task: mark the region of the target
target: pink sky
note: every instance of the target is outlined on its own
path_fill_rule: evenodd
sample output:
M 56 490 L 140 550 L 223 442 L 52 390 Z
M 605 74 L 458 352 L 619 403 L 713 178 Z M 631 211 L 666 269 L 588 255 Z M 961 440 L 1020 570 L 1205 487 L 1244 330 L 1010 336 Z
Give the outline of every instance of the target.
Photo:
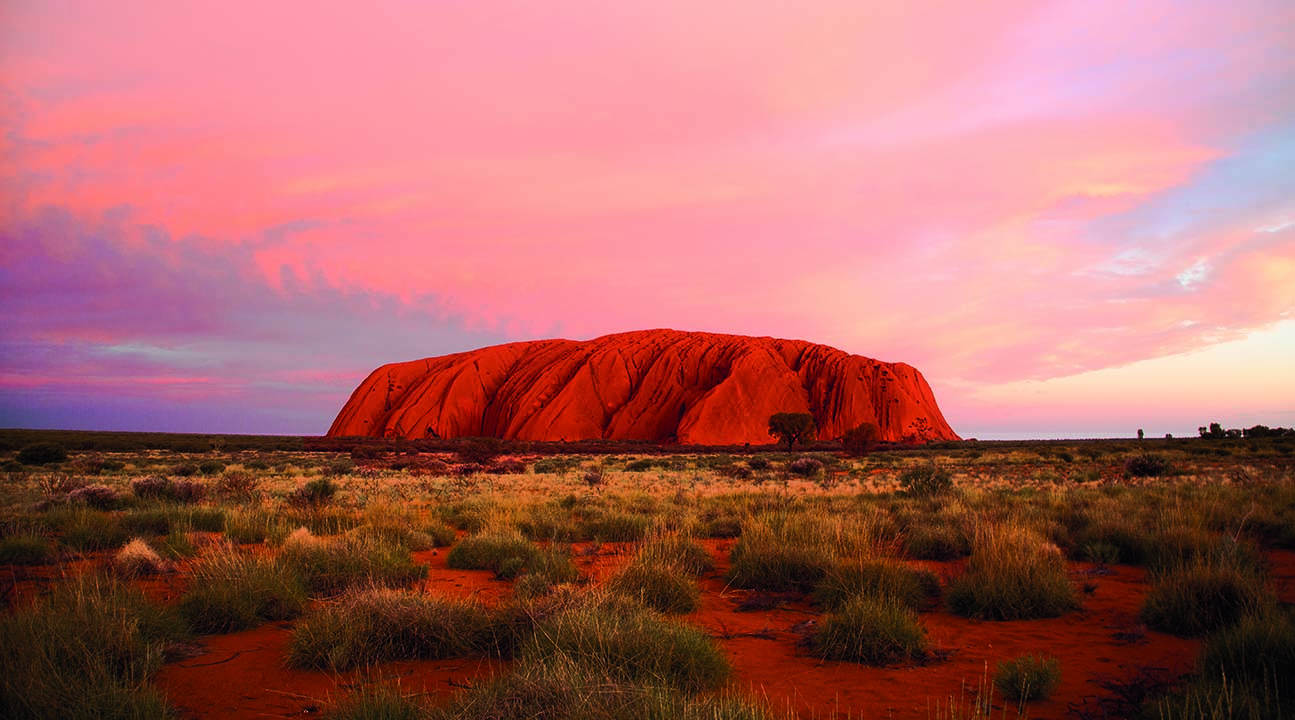
M 1295 65 L 1295 5 L 1285 1 L 1029 2 L 527 2 L 18 2 L 0 8 L 0 426 L 322 434 L 352 389 L 376 365 L 508 341 L 662 327 L 800 338 L 921 369 L 957 432 L 971 438 L 1187 434 L 1203 423 L 1295 425 Z

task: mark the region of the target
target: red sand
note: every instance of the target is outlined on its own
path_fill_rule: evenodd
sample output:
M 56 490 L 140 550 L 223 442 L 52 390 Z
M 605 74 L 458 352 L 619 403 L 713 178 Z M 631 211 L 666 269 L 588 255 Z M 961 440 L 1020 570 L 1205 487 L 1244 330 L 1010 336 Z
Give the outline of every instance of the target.
M 1062 684 L 1051 700 L 1029 703 L 1028 716 L 1041 720 L 1066 717 L 1069 708 L 1089 704 L 1090 710 L 1103 691 L 1093 680 L 1101 676 L 1125 677 L 1139 668 L 1154 667 L 1177 673 L 1189 671 L 1200 647 L 1200 642 L 1138 629 L 1137 612 L 1146 589 L 1141 568 L 1117 565 L 1110 574 L 1100 574 L 1084 563 L 1070 566 L 1077 585 L 1089 587 L 1080 610 L 1055 619 L 1007 622 L 974 622 L 934 610 L 919 614 L 931 637 L 947 657 L 924 666 L 873 668 L 842 662 L 824 662 L 808 655 L 798 644 L 797 626 L 818 616 L 815 608 L 802 600 L 768 611 L 736 612 L 736 605 L 748 593 L 727 587 L 722 579 L 733 540 L 710 542 L 719 567 L 702 579 L 703 609 L 683 618 L 711 632 L 727 651 L 736 669 L 732 690 L 766 699 L 778 714 L 795 714 L 802 718 L 928 718 L 947 713 L 950 697 L 969 702 L 999 661 L 1027 653 L 1046 653 L 1061 659 Z M 376 680 L 398 684 L 406 692 L 427 694 L 434 703 L 446 702 L 456 691 L 506 670 L 509 663 L 479 659 L 387 663 L 366 672 L 335 673 L 289 669 L 284 663 L 292 623 L 272 623 L 247 632 L 201 638 L 206 653 L 167 664 L 154 680 L 184 717 L 242 719 L 313 714 L 345 694 L 359 682 Z M 446 568 L 444 550 L 415 554 L 430 567 L 424 591 L 493 603 L 510 595 L 512 586 L 483 571 L 456 571 Z M 631 547 L 607 545 L 595 552 L 577 545 L 577 563 L 584 575 L 599 581 L 628 559 Z M 1295 601 L 1295 551 L 1269 551 L 1274 582 L 1283 601 Z M 181 576 L 164 576 L 141 582 L 155 599 L 175 599 L 183 582 Z M 70 571 L 45 568 L 25 570 L 28 579 L 17 584 L 21 595 L 45 585 L 45 575 Z M 925 563 L 941 575 L 956 573 L 956 564 Z

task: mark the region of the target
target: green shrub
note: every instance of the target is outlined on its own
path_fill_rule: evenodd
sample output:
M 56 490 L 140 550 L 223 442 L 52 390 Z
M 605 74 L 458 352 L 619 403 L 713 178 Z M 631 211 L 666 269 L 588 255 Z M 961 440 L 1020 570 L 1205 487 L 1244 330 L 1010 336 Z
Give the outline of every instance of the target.
M 868 665 L 883 666 L 902 662 L 923 661 L 928 655 L 931 648 L 924 629 L 918 622 L 916 614 L 893 599 L 856 596 L 840 606 L 820 622 L 813 637 L 814 651 L 825 659 L 857 662 Z
M 35 605 L 0 615 L 0 718 L 158 718 L 169 714 L 163 697 L 146 682 L 160 668 L 166 648 L 187 638 L 183 623 L 173 612 L 151 604 L 140 591 L 103 576 L 83 575 L 54 585 L 49 595 Z
M 1126 475 L 1133 477 L 1161 477 L 1170 471 L 1170 463 L 1164 458 L 1158 455 L 1148 453 L 1130 457 L 1125 461 L 1124 468 Z
M 588 604 L 569 609 L 545 620 L 523 645 L 521 652 L 522 661 L 529 664 L 555 662 L 567 658 L 595 672 L 631 682 L 650 682 L 688 690 L 716 689 L 723 685 L 731 673 L 731 668 L 721 649 L 703 632 L 697 628 L 661 619 L 646 609 L 631 603 L 602 602 Z
M 1025 655 L 998 663 L 993 678 L 994 686 L 1010 701 L 1025 701 L 1045 699 L 1053 694 L 1060 683 L 1061 669 L 1059 660 L 1053 657 L 1041 655 Z
M 20 449 L 16 456 L 17 462 L 23 465 L 40 466 L 65 462 L 68 458 L 68 453 L 64 447 L 54 442 L 39 442 L 27 446 Z
M 294 629 L 288 655 L 289 663 L 295 667 L 343 670 L 394 660 L 437 659 L 486 653 L 493 648 L 492 618 L 486 610 L 474 603 L 380 588 L 351 589 L 299 620 Z
M 203 634 L 226 633 L 252 628 L 264 622 L 291 619 L 301 614 L 307 599 L 306 585 L 302 577 L 280 559 L 243 554 L 232 549 L 207 555 L 194 569 L 192 584 L 179 603 L 180 612 L 193 630 Z
M 953 487 L 952 475 L 948 471 L 933 463 L 905 470 L 899 477 L 899 483 L 902 490 L 909 495 L 916 497 L 929 497 L 946 495 L 952 491 Z
M 922 608 L 939 594 L 939 581 L 933 572 L 910 567 L 896 561 L 876 559 L 839 563 L 830 569 L 814 591 L 814 600 L 829 609 L 837 608 L 858 596 L 893 600 L 905 607 L 915 610 Z
M 326 505 L 332 501 L 338 489 L 337 485 L 326 476 L 309 481 L 291 493 L 287 499 L 290 505 L 297 507 L 304 507 L 317 508 Z
M 204 475 L 215 475 L 224 471 L 226 467 L 225 463 L 218 460 L 211 459 L 205 460 L 198 464 L 198 471 Z
M 1068 579 L 1062 555 L 1056 547 L 1025 528 L 1012 525 L 978 527 L 973 545 L 973 551 L 962 574 L 951 582 L 946 592 L 946 599 L 951 611 L 960 616 L 992 620 L 1010 620 L 1054 617 L 1078 607 L 1078 599 Z
M 35 534 L 24 533 L 0 538 L 0 565 L 42 565 L 51 563 L 54 559 L 54 552 L 48 541 L 44 538 Z

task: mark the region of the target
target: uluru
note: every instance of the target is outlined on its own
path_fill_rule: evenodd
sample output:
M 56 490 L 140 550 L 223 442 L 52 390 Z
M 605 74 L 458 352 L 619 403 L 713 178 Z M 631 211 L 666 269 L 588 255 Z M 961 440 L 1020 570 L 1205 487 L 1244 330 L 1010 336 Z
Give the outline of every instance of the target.
M 907 364 L 883 362 L 807 341 L 658 329 L 614 334 L 586 341 L 558 339 L 511 343 L 443 356 L 385 365 L 373 371 L 354 391 L 330 427 L 327 435 L 426 438 L 487 436 L 524 441 L 634 440 L 693 445 L 769 444 L 768 417 L 777 412 L 811 412 L 821 439 L 836 438 L 866 421 L 878 424 L 884 442 L 925 442 L 959 439 L 941 414 L 931 389 L 919 371 Z

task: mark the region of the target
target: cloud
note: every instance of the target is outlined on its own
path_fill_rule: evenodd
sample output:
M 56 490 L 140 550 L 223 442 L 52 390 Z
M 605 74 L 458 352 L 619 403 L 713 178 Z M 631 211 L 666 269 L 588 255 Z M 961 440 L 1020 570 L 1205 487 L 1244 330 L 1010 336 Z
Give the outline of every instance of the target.
M 1290 316 L 1295 184 L 1295 62 L 1287 40 L 1295 15 L 1288 2 L 1141 2 L 819 3 L 804 7 L 759 0 L 734 8 L 669 1 L 558 8 L 486 0 L 464 3 L 229 7 L 222 3 L 21 5 L 6 9 L 5 25 L 19 29 L 0 51 L 0 297 L 6 388 L 31 390 L 35 378 L 100 377 L 104 394 L 121 393 L 114 378 L 153 379 L 158 397 L 253 397 L 270 385 L 344 395 L 344 375 L 385 362 L 501 341 L 661 327 L 797 337 L 913 364 L 959 388 L 1056 378 L 1163 357 L 1246 336 Z

